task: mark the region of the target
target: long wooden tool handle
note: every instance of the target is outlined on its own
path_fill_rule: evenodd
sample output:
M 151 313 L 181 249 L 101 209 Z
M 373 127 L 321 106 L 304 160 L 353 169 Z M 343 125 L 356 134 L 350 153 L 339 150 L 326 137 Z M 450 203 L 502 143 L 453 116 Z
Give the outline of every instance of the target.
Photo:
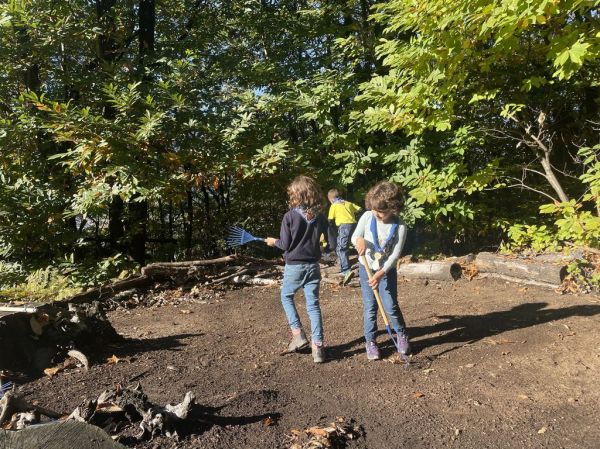
M 378 307 L 383 318 L 385 325 L 389 328 L 389 322 L 380 296 L 377 287 L 372 287 L 372 289 L 378 305 Z M 361 255 L 360 258 L 367 273 L 369 280 L 373 279 L 373 275 L 371 270 L 364 255 Z

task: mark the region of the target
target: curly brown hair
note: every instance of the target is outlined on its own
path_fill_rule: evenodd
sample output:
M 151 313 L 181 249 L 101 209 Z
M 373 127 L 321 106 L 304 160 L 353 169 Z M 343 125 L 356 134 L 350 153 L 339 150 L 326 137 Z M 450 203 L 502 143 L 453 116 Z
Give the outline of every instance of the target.
M 373 186 L 367 193 L 365 199 L 365 204 L 368 209 L 380 211 L 393 211 L 395 214 L 399 212 L 404 203 L 402 191 L 398 185 L 387 181 L 382 181 Z
M 288 201 L 290 208 L 301 207 L 304 209 L 310 209 L 317 211 L 323 207 L 324 199 L 320 187 L 314 179 L 308 176 L 300 175 L 295 178 L 287 187 Z

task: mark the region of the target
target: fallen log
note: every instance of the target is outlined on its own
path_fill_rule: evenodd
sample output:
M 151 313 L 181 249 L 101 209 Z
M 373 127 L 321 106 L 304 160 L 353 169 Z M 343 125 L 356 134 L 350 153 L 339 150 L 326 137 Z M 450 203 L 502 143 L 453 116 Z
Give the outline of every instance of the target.
M 18 312 L 27 313 L 37 313 L 38 309 L 36 306 L 24 305 L 26 306 L 0 306 L 0 312 L 7 312 L 20 313 Z
M 174 262 L 159 262 L 146 265 L 144 268 L 159 267 L 187 268 L 196 267 L 209 266 L 213 265 L 226 264 L 234 261 L 238 259 L 235 255 L 229 255 L 220 258 L 212 259 L 190 261 Z
M 492 253 L 483 252 L 478 254 L 475 260 L 475 265 L 479 273 L 489 273 L 493 275 L 500 275 L 519 280 L 527 280 L 536 282 L 549 286 L 556 287 L 560 285 L 564 279 L 567 273 L 567 267 L 562 263 L 556 263 L 534 260 L 536 259 L 520 259 L 512 258 Z
M 400 276 L 411 279 L 423 279 L 449 281 L 457 280 L 461 275 L 461 265 L 452 261 L 425 261 L 425 262 L 401 264 L 397 270 L 398 276 Z
M 73 296 L 66 302 L 73 303 L 83 303 L 106 298 L 122 291 L 130 289 L 144 287 L 152 284 L 153 280 L 151 276 L 147 276 L 143 275 L 119 281 L 114 283 L 86 291 Z
M 483 273 L 474 278 L 480 280 L 488 278 L 492 278 L 504 280 L 512 283 L 516 283 L 524 285 L 529 285 L 550 288 L 556 289 L 558 286 L 554 284 L 551 284 L 528 279 L 520 278 L 513 277 L 495 273 Z
M 180 277 L 194 277 L 203 272 L 206 267 L 216 266 L 226 264 L 238 260 L 236 256 L 231 255 L 215 259 L 200 260 L 180 262 L 162 262 L 149 264 L 142 268 L 142 274 L 156 280 L 161 280 Z

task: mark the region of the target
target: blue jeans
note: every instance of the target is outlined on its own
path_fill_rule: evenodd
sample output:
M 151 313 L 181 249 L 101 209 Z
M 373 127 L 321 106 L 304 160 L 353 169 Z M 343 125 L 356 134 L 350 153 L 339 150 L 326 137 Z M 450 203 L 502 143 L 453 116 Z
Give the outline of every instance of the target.
M 348 249 L 351 235 L 356 224 L 343 224 L 338 227 L 338 232 L 336 250 L 338 257 L 340 265 L 340 269 L 342 273 L 347 272 L 350 268 L 349 260 L 348 255 Z
M 285 265 L 281 295 L 281 300 L 289 325 L 291 329 L 300 329 L 302 326 L 294 301 L 294 294 L 301 288 L 303 288 L 306 301 L 306 308 L 311 324 L 311 333 L 313 342 L 323 342 L 323 332 L 322 319 L 319 301 L 319 289 L 321 277 L 319 263 L 307 263 L 299 264 Z
M 381 278 L 378 286 L 378 290 L 391 328 L 397 332 L 405 331 L 405 322 L 400 309 L 397 299 L 397 273 L 395 268 L 392 268 Z M 376 336 L 377 326 L 378 306 L 372 289 L 368 283 L 368 277 L 364 266 L 360 263 L 359 268 L 360 283 L 362 292 L 364 312 L 363 311 L 364 325 L 364 335 L 366 341 L 376 341 Z

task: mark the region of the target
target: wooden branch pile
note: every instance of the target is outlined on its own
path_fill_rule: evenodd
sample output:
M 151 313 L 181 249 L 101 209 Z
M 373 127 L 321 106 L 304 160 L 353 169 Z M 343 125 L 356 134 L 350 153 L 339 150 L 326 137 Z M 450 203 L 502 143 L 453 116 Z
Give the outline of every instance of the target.
M 259 259 L 243 256 L 229 255 L 222 258 L 181 262 L 156 263 L 150 264 L 142 268 L 141 275 L 89 290 L 74 296 L 68 301 L 74 303 L 82 303 L 111 297 L 120 292 L 139 288 L 148 287 L 156 283 L 167 282 L 173 282 L 177 284 L 193 283 L 207 287 L 213 287 L 225 284 L 250 285 L 278 285 L 283 269 L 282 261 Z
M 9 430 L 21 430 L 31 425 L 41 423 L 41 415 L 62 422 L 71 420 L 100 427 L 116 439 L 132 434 L 135 442 L 151 440 L 159 436 L 164 436 L 177 439 L 182 436 L 205 424 L 204 409 L 196 404 L 194 394 L 188 391 L 180 403 L 161 406 L 150 403 L 140 384 L 136 386 L 123 388 L 118 385 L 113 389 L 104 391 L 96 398 L 83 400 L 67 418 L 58 412 L 46 409 L 30 403 L 12 391 L 5 394 L 0 403 L 0 427 Z

